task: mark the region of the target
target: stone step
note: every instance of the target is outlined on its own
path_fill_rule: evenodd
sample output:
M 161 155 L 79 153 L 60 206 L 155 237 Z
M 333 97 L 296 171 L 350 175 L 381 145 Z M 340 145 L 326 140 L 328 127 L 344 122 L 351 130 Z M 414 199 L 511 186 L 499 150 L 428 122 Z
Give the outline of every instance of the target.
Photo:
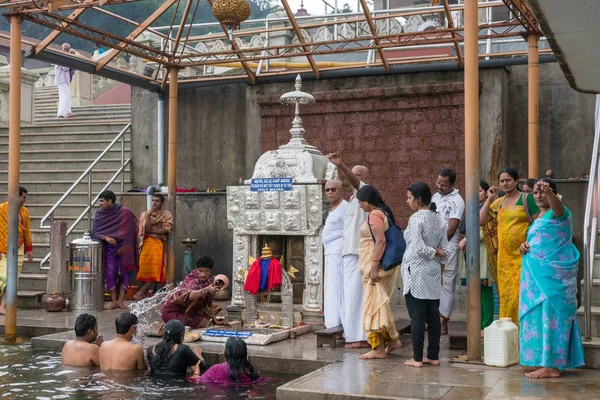
M 71 110 L 131 110 L 131 104 L 118 104 L 102 105 L 98 105 L 90 104 L 92 105 L 73 106 Z M 58 99 L 48 97 L 50 98 L 36 99 L 35 102 L 35 111 L 41 110 L 54 109 L 56 110 L 58 106 Z
M 125 128 L 129 121 L 113 121 L 83 122 L 79 122 L 68 119 L 63 119 L 61 123 L 43 124 L 27 125 L 23 124 L 21 127 L 21 134 L 24 135 L 28 134 L 67 133 L 79 132 L 86 134 L 92 134 L 95 132 L 110 131 L 119 132 Z M 0 135 L 8 136 L 8 128 L 3 126 L 0 130 Z
M 30 196 L 32 196 L 37 192 L 48 191 L 52 191 L 65 193 L 73 183 L 73 179 L 59 181 L 55 180 L 45 182 L 41 181 L 21 181 L 20 184 L 28 189 Z M 107 181 L 98 180 L 94 179 L 92 186 L 92 193 L 96 194 L 100 192 L 106 183 Z M 120 184 L 121 180 L 119 177 L 108 189 L 114 191 L 115 193 L 121 192 L 121 188 Z M 80 191 L 87 191 L 87 182 L 82 182 L 77 186 L 75 190 Z M 125 179 L 124 184 L 124 190 L 127 191 L 131 188 L 131 181 Z M 7 192 L 7 184 L 3 182 L 0 182 L 0 191 Z
M 50 242 L 50 229 L 32 228 L 31 230 L 33 242 L 48 243 Z M 82 237 L 84 232 L 87 228 L 87 220 L 82 220 L 82 221 L 67 239 L 67 243 L 74 239 Z M 44 257 L 47 253 L 39 256 L 39 259 Z M 66 224 L 70 227 L 70 223 Z M 35 226 L 39 227 L 39 224 Z
M 75 131 L 75 132 L 64 131 L 52 132 L 46 132 L 44 127 L 43 130 L 39 129 L 34 133 L 21 133 L 21 147 L 28 143 L 34 143 L 40 141 L 64 141 L 71 142 L 77 140 L 91 140 L 112 141 L 120 132 L 120 130 L 92 131 L 88 132 Z M 8 143 L 8 133 L 2 132 L 0 135 L 0 143 Z M 130 133 L 126 131 L 125 136 L 126 139 L 130 137 Z
M 600 307 L 600 279 L 598 278 L 593 278 L 592 281 L 592 306 L 596 306 Z M 582 288 L 584 287 L 583 278 L 580 282 Z
M 62 159 L 32 160 L 22 161 L 20 164 L 20 168 L 21 172 L 43 169 L 57 169 L 68 164 L 69 169 L 78 170 L 80 174 L 86 170 L 92 163 L 95 159 L 90 158 L 86 159 L 73 159 L 66 155 Z M 120 158 L 109 157 L 111 158 L 104 158 L 97 163 L 95 169 L 107 169 L 111 168 L 114 172 L 120 164 Z M 0 169 L 7 170 L 8 164 L 8 160 L 0 160 Z M 130 157 L 130 154 L 126 151 L 125 156 L 126 159 Z
M 49 169 L 47 170 L 24 170 L 20 171 L 20 180 L 24 182 L 36 180 L 40 181 L 55 180 L 63 180 L 70 181 L 72 183 L 84 172 L 83 170 L 65 169 L 63 170 L 59 169 L 53 170 Z M 118 164 L 115 164 L 115 169 L 94 169 L 92 175 L 93 181 L 98 180 L 106 182 L 115 174 L 119 166 Z M 0 170 L 0 182 L 5 182 L 8 178 L 8 171 L 4 170 Z M 130 172 L 128 168 L 123 173 L 125 180 L 130 180 Z M 84 180 L 87 185 L 87 176 Z
M 592 333 L 591 331 L 592 336 L 600 336 L 600 307 L 596 306 L 591 306 L 591 323 Z M 582 332 L 584 329 L 584 309 L 582 305 L 577 311 L 577 313 L 580 325 Z
M 49 203 L 54 204 L 61 198 L 65 191 L 37 191 L 35 192 L 31 192 L 28 198 L 26 206 L 29 207 L 34 204 L 38 204 Z M 77 190 L 73 192 L 64 200 L 63 204 L 83 204 L 87 202 L 87 186 L 85 191 L 78 189 L 83 186 L 78 186 Z M 6 199 L 8 194 L 4 191 L 0 193 L 0 199 Z
M 40 272 L 36 273 L 24 273 L 23 271 L 20 275 L 18 284 L 17 289 L 19 290 L 40 291 L 45 292 L 46 288 L 47 277 L 48 277 L 47 273 Z
M 115 109 L 110 109 L 106 110 L 102 109 L 98 110 L 90 109 L 92 110 L 71 110 L 75 115 L 69 119 L 73 118 L 84 117 L 94 117 L 99 119 L 104 118 L 127 119 L 131 117 L 131 110 Z M 40 120 L 46 118 L 56 118 L 57 113 L 57 109 L 43 109 L 41 110 L 36 110 L 35 115 L 35 120 Z
M 17 309 L 41 309 L 41 299 L 45 292 L 45 287 L 44 291 L 26 290 L 17 290 Z
M 73 151 L 69 149 L 51 150 L 21 150 L 21 162 L 31 160 L 37 160 L 46 156 L 50 159 L 54 159 L 67 156 L 73 153 Z M 90 148 L 83 151 L 77 151 L 76 154 L 77 158 L 97 158 L 106 148 Z M 114 158 L 118 155 L 120 158 L 121 147 L 114 147 L 108 151 L 107 156 Z M 8 160 L 8 150 L 0 150 L 0 160 Z M 125 151 L 130 152 L 129 146 L 125 146 Z
M 89 122 L 100 123 L 105 123 L 110 120 L 114 122 L 127 123 L 129 122 L 129 117 L 125 115 L 121 116 L 118 118 L 114 118 L 111 116 L 103 116 L 105 117 L 94 116 L 79 115 L 68 118 L 68 122 L 75 123 Z M 56 118 L 56 116 L 49 116 L 40 119 L 36 118 L 35 120 L 35 124 L 61 124 L 65 123 L 64 118 Z
M 96 138 L 92 135 L 85 137 L 71 135 L 63 138 L 55 137 L 47 140 L 36 138 L 38 140 L 21 141 L 21 150 L 31 150 L 57 147 L 57 149 L 78 149 L 96 148 L 101 146 L 105 148 L 113 141 L 117 134 L 116 134 L 111 138 L 104 138 L 100 139 Z M 8 146 L 8 142 L 0 141 L 0 145 L 3 151 Z M 130 143 L 130 134 L 125 134 L 123 139 L 125 143 Z M 121 139 L 113 146 L 117 146 L 120 150 Z M 76 144 L 80 147 L 68 147 Z

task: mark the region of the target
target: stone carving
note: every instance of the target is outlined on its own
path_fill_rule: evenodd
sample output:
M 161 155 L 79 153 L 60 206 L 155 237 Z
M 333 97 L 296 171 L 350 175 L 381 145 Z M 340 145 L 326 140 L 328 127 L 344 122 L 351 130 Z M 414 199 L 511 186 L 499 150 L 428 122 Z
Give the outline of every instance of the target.
M 419 31 L 419 26 L 425 22 L 424 18 L 420 15 L 412 15 L 408 17 L 407 23 L 405 27 L 405 31 L 408 32 L 415 32 Z
M 319 304 L 319 286 L 321 285 L 321 281 L 320 272 L 316 268 L 312 268 L 308 273 L 306 284 L 308 291 L 308 300 L 307 309 L 313 311 L 317 311 L 320 309 Z
M 268 230 L 276 231 L 280 229 L 280 225 L 279 214 L 278 212 L 265 212 L 264 214 L 263 227 Z
M 296 190 L 292 190 L 292 191 L 283 192 L 283 197 L 284 202 L 283 207 L 287 209 L 295 209 L 299 208 L 300 204 L 300 191 Z
M 260 213 L 258 212 L 246 212 L 246 229 L 249 230 L 259 230 L 260 228 Z
M 209 51 L 209 50 L 207 46 L 204 42 L 199 42 L 195 45 L 195 49 L 202 53 L 208 53 Z
M 249 47 L 252 48 L 258 48 L 263 47 L 263 42 L 264 42 L 260 35 L 255 35 L 250 39 L 250 43 Z
M 262 192 L 261 195 L 262 196 L 261 203 L 265 209 L 275 209 L 279 208 L 279 192 Z
M 294 212 L 290 213 L 284 214 L 284 229 L 287 230 L 292 231 L 296 231 L 301 229 L 300 225 L 301 221 L 301 217 L 300 213 Z
M 333 35 L 329 28 L 327 27 L 320 27 L 314 36 L 314 40 L 317 41 L 328 41 L 333 40 Z
M 331 180 L 335 179 L 336 180 L 340 180 L 339 173 L 336 166 L 332 163 L 330 161 L 327 165 L 326 176 L 326 180 Z
M 275 159 L 275 168 L 272 169 L 270 173 L 271 177 L 276 178 L 280 178 L 291 177 L 293 174 L 291 170 L 287 165 L 286 160 L 280 157 Z
M 233 275 L 232 300 L 231 305 L 243 307 L 244 303 L 243 287 L 245 282 L 245 278 L 248 268 L 248 245 L 249 237 L 245 235 L 234 235 L 234 256 Z
M 338 29 L 338 36 L 342 39 L 347 39 L 354 38 L 356 34 L 355 29 L 354 27 L 347 23 L 343 23 Z
M 214 52 L 219 52 L 223 51 L 228 50 L 228 47 L 222 40 L 218 40 L 213 43 L 211 51 Z
M 245 207 L 248 209 L 258 209 L 259 207 L 259 196 L 258 192 L 251 192 L 248 190 L 245 195 Z

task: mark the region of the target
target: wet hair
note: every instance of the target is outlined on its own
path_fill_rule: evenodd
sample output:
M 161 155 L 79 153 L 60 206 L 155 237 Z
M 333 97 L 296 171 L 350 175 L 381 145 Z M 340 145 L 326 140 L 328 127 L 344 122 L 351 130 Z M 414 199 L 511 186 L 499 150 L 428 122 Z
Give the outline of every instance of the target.
M 408 186 L 407 190 L 411 193 L 414 198 L 421 201 L 423 204 L 428 205 L 432 212 L 436 212 L 437 208 L 436 204 L 431 201 L 432 195 L 431 190 L 425 182 L 419 181 L 415 182 Z
M 165 201 L 165 197 L 161 194 L 153 194 L 153 198 L 157 198 L 161 200 L 161 203 L 164 203 Z
M 512 177 L 515 181 L 518 181 L 519 179 L 519 175 L 517 171 L 513 168 L 512 168 L 508 167 L 510 168 L 505 168 L 501 169 L 498 175 L 498 178 L 500 178 L 501 174 L 505 173 Z
M 456 182 L 457 176 L 456 172 L 452 169 L 448 168 L 444 169 L 442 169 L 439 174 L 439 176 L 444 177 L 448 177 L 449 179 L 450 185 L 452 185 Z
M 242 373 L 248 376 L 253 382 L 259 378 L 259 373 L 248 360 L 247 347 L 246 343 L 240 338 L 229 337 L 226 342 L 224 356 L 225 354 L 225 359 L 230 369 L 230 377 L 232 381 L 236 383 L 241 381 L 242 377 Z
M 534 186 L 537 181 L 536 179 L 530 178 L 526 180 L 525 181 L 523 184 L 528 186 L 533 189 Z
M 85 313 L 79 315 L 76 319 L 74 328 L 76 337 L 81 337 L 85 336 L 89 329 L 94 330 L 97 324 L 96 318 L 92 315 Z
M 19 197 L 21 197 L 23 193 L 28 193 L 27 189 L 24 187 L 23 186 L 19 186 Z
M 116 329 L 116 333 L 122 335 L 127 334 L 130 328 L 138 323 L 138 317 L 134 314 L 130 312 L 123 312 L 116 318 L 115 323 Z
M 162 341 L 155 346 L 154 345 L 155 355 L 152 354 L 152 347 L 149 347 L 147 351 L 147 357 L 149 361 L 151 370 L 156 370 L 167 365 L 172 354 L 172 350 L 175 344 L 181 345 L 182 344 L 185 331 L 185 327 L 184 323 L 176 319 L 172 319 L 167 322 L 164 327 L 164 332 Z
M 374 206 L 383 210 L 389 217 L 395 226 L 395 220 L 391 209 L 384 201 L 380 193 L 376 188 L 371 185 L 365 185 L 360 188 L 356 195 L 357 199 L 361 201 L 365 201 Z
M 483 190 L 487 192 L 489 190 L 490 186 L 485 180 L 480 180 L 480 184 L 479 185 Z
M 109 190 L 107 190 L 102 192 L 101 192 L 98 197 L 99 199 L 110 200 L 111 200 L 113 204 L 116 204 L 116 196 L 114 192 Z
M 546 177 L 547 178 L 543 178 L 536 182 L 547 182 L 555 195 L 558 194 L 556 183 L 551 179 Z
M 199 258 L 196 263 L 196 268 L 208 268 L 212 270 L 214 265 L 214 260 L 211 256 L 205 255 Z

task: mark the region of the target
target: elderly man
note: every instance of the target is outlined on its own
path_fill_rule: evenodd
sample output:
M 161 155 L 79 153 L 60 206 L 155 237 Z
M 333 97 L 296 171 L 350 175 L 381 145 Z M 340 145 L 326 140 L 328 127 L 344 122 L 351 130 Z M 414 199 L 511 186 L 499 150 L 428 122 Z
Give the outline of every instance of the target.
M 55 78 L 58 89 L 59 97 L 59 103 L 58 107 L 57 118 L 68 118 L 72 116 L 71 104 L 72 100 L 70 91 L 71 75 L 69 68 L 55 64 Z M 63 43 L 62 48 L 62 52 L 71 53 L 71 46 L 67 43 Z
M 342 256 L 343 262 L 343 284 L 344 311 L 342 324 L 344 328 L 344 338 L 346 342 L 346 348 L 370 347 L 366 340 L 365 334 L 362 325 L 362 304 L 363 292 L 362 277 L 359 271 L 359 252 L 360 228 L 367 218 L 367 214 L 360 209 L 356 194 L 359 189 L 366 184 L 370 170 L 363 166 L 356 166 L 351 169 L 344 164 L 340 152 L 334 152 L 326 156 L 337 167 L 339 172 L 352 186 L 353 194 L 349 202 L 343 232 Z
M 139 370 L 146 370 L 147 366 L 145 360 L 143 347 L 138 344 L 130 343 L 135 334 L 138 319 L 135 314 L 128 312 L 123 312 L 115 319 L 116 335 L 113 340 L 103 342 L 99 351 L 99 360 L 101 370 L 118 370 L 122 371 Z
M 32 236 L 31 236 L 29 211 L 24 205 L 27 199 L 27 190 L 21 186 L 19 188 L 19 213 L 18 236 L 18 273 L 19 275 L 23 267 L 25 256 L 30 263 L 33 259 Z M 0 293 L 2 293 L 2 298 L 0 304 L 0 314 L 4 315 L 6 312 L 6 295 L 5 291 L 7 280 L 8 265 L 7 260 L 8 236 L 8 202 L 5 202 L 0 205 Z
M 152 199 L 152 205 L 151 209 L 142 213 L 140 218 L 138 239 L 140 251 L 139 268 L 137 280 L 144 283 L 135 296 L 135 300 L 140 300 L 148 296 L 148 291 L 153 284 L 160 283 L 165 283 L 166 256 L 168 252 L 169 240 L 169 235 L 172 231 L 173 225 L 173 221 L 172 214 L 168 211 L 162 209 L 165 199 L 161 194 L 155 194 Z
M 126 309 L 123 300 L 129 285 L 129 273 L 137 269 L 137 219 L 133 213 L 125 207 L 116 203 L 116 196 L 112 191 L 108 190 L 99 194 L 99 209 L 95 214 L 92 229 L 92 237 L 103 242 L 103 247 L 106 276 L 106 285 L 111 297 L 111 304 L 104 308 L 108 310 L 117 308 Z
M 103 342 L 103 336 L 98 334 L 98 325 L 95 317 L 89 314 L 80 314 L 76 319 L 74 328 L 76 339 L 67 341 L 63 347 L 61 357 L 63 365 L 77 367 L 100 366 L 99 355 L 99 347 Z
M 324 313 L 325 327 L 330 328 L 343 324 L 344 306 L 342 249 L 343 245 L 343 232 L 348 206 L 348 202 L 342 198 L 342 183 L 338 180 L 329 180 L 325 186 L 325 193 L 330 205 L 330 209 L 322 233 L 322 240 L 324 248 L 325 262 L 324 293 Z
M 451 169 L 443 169 L 438 176 L 436 185 L 438 192 L 433 195 L 432 202 L 436 204 L 437 210 L 444 218 L 447 222 L 447 230 L 448 248 L 446 252 L 447 260 L 442 276 L 442 287 L 439 310 L 442 320 L 441 334 L 444 335 L 448 333 L 448 322 L 452 313 L 456 282 L 459 251 L 459 246 L 460 236 L 458 228 L 465 209 L 465 205 L 464 201 L 460 195 L 458 189 L 454 188 L 456 181 L 457 175 L 455 171 Z

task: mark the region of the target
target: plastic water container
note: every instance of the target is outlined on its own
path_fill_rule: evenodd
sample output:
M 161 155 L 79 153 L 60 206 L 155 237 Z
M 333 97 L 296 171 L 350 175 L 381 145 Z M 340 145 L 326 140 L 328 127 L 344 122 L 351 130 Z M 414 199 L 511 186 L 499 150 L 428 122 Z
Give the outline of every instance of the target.
M 501 318 L 494 322 L 484 330 L 484 362 L 486 365 L 500 367 L 507 367 L 519 362 L 519 328 L 512 322 L 511 318 Z

